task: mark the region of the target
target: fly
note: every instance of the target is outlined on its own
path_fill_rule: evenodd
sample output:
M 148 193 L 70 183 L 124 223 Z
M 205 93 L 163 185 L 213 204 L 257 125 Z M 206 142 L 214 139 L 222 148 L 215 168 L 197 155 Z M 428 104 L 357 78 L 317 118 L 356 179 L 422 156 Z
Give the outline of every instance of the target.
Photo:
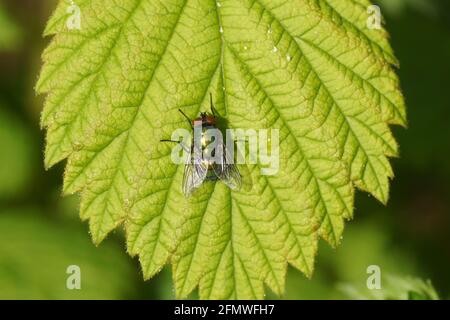
M 221 134 L 215 137 L 214 146 L 211 151 L 207 143 L 210 132 L 220 132 L 217 126 L 217 113 L 214 107 L 212 95 L 210 95 L 211 107 L 211 113 L 201 112 L 198 118 L 192 120 L 181 110 L 178 111 L 186 118 L 194 132 L 191 142 L 191 145 L 188 149 L 183 146 L 189 153 L 185 166 L 182 189 L 185 196 L 188 197 L 206 181 L 215 181 L 219 180 L 226 184 L 231 189 L 236 190 L 240 189 L 242 182 L 241 176 L 232 156 L 228 151 Z M 180 143 L 179 141 L 167 140 L 160 140 L 163 142 L 169 142 Z M 200 136 L 195 136 L 197 131 Z

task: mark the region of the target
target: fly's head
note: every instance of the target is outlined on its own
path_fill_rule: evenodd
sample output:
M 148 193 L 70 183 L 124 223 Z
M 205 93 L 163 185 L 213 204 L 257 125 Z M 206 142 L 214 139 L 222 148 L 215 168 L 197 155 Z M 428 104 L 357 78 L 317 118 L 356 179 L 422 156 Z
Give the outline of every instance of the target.
M 198 118 L 192 121 L 193 126 L 194 125 L 200 123 L 201 123 L 203 127 L 215 127 L 217 122 L 216 117 L 213 115 L 209 114 L 205 112 L 201 112 Z

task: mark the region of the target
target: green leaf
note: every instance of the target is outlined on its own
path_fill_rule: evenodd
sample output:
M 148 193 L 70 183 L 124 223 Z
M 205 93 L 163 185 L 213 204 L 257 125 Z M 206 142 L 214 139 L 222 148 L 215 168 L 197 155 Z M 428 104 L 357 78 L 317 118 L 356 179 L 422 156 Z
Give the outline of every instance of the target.
M 342 291 L 347 294 L 349 298 L 360 300 L 440 300 L 439 296 L 430 280 L 423 280 L 419 278 L 394 276 L 395 275 L 390 275 L 383 277 L 382 284 L 382 288 L 377 290 L 371 290 L 359 286 L 355 286 L 348 284 L 343 284 L 339 286 Z
M 37 92 L 48 94 L 41 121 L 47 129 L 46 168 L 68 158 L 63 188 L 67 194 L 81 192 L 81 218 L 88 220 L 94 242 L 99 243 L 119 225 L 126 225 L 128 253 L 139 256 L 146 279 L 152 277 L 167 263 L 172 263 L 177 297 L 185 297 L 198 286 L 200 298 L 264 298 L 264 284 L 282 294 L 288 262 L 311 277 L 319 236 L 334 246 L 339 245 L 345 220 L 353 217 L 354 186 L 367 191 L 384 203 L 388 202 L 389 180 L 394 175 L 387 157 L 398 155 L 398 148 L 388 124 L 406 125 L 405 106 L 392 65 L 397 64 L 384 31 L 366 29 L 368 1 L 308 0 L 291 1 L 273 0 L 179 0 L 157 1 L 144 0 L 100 1 L 77 1 L 81 14 L 81 30 L 67 30 L 67 4 L 62 0 L 49 22 L 45 33 L 54 37 L 43 56 L 45 62 L 37 87 Z M 280 172 L 274 176 L 261 176 L 259 164 L 240 167 L 246 187 L 236 193 L 220 183 L 208 183 L 192 198 L 186 200 L 181 191 L 183 168 L 170 162 L 171 147 L 158 141 L 171 136 L 174 129 L 188 126 L 178 112 L 180 107 L 193 119 L 200 111 L 209 110 L 209 93 L 213 94 L 216 106 L 232 128 L 256 129 L 275 128 L 280 130 Z

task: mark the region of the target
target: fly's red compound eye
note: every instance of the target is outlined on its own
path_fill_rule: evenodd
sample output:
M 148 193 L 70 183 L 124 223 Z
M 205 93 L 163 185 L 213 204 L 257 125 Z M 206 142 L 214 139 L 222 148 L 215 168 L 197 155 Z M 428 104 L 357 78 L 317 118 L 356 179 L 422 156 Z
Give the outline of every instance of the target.
M 216 123 L 216 118 L 214 116 L 210 116 L 210 115 L 206 117 L 206 120 L 207 124 L 211 125 L 215 125 Z

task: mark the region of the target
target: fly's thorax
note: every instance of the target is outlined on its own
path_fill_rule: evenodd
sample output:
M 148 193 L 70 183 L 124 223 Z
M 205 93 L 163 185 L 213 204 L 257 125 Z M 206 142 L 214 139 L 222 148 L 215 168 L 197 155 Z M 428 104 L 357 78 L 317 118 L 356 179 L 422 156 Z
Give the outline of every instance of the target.
M 192 160 L 199 162 L 210 170 L 213 170 L 215 164 L 217 164 L 222 160 L 222 156 L 221 156 L 224 144 L 223 139 L 223 135 L 216 125 L 211 123 L 205 122 L 200 122 L 200 120 L 195 124 L 194 128 L 192 155 Z
M 203 160 L 206 165 L 208 165 L 209 170 L 213 170 L 213 166 L 217 161 L 215 157 L 217 153 L 217 149 L 222 147 L 221 139 L 222 141 L 222 136 L 220 132 L 215 125 L 211 124 L 207 124 L 202 127 L 202 146 Z

